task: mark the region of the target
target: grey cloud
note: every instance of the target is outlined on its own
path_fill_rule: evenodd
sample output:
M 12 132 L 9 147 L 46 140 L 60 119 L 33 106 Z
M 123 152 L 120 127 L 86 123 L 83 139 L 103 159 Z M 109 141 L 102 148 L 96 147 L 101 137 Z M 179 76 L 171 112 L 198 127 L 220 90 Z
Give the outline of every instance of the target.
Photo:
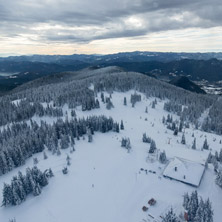
M 218 0 L 126 0 L 119 1 L 115 0 L 106 1 L 102 0 L 87 0 L 83 1 L 79 0 L 75 1 L 69 0 L 51 0 L 47 1 L 41 0 L 30 1 L 26 0 L 15 1 L 11 0 L 5 1 L 1 0 L 0 5 L 0 35 L 7 37 L 14 37 L 25 34 L 31 34 L 36 36 L 36 41 L 51 42 L 88 42 L 99 39 L 142 36 L 149 33 L 170 30 L 183 29 L 193 27 L 208 28 L 218 26 L 222 26 L 222 3 Z M 127 19 L 133 16 L 140 19 L 142 23 L 141 27 L 133 26 Z M 49 28 L 45 30 L 35 30 L 33 27 L 41 26 L 41 24 L 50 24 Z M 81 29 L 71 30 L 72 27 L 78 27 Z M 59 28 L 54 25 L 64 26 L 66 28 Z

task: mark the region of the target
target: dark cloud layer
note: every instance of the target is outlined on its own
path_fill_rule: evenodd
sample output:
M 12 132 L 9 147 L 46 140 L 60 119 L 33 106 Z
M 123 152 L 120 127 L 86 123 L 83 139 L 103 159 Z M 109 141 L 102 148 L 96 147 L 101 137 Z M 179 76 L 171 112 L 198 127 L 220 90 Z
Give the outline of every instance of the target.
M 112 38 L 129 37 L 133 37 L 142 36 L 150 33 L 162 31 L 183 29 L 196 27 L 203 28 L 208 28 L 222 26 L 222 5 L 221 0 L 128 0 L 33 0 L 22 0 L 18 1 L 12 0 L 0 0 L 0 36 L 7 38 L 15 38 L 19 36 L 25 36 L 31 40 L 49 43 L 52 42 L 89 42 L 93 40 Z

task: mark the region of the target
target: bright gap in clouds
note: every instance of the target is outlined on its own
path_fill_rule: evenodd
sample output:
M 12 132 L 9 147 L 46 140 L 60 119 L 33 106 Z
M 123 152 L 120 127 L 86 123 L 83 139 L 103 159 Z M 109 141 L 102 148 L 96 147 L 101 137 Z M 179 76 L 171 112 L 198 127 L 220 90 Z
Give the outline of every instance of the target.
M 2 52 L 14 53 L 21 54 L 76 54 L 74 53 L 93 54 L 95 53 L 100 54 L 105 54 L 121 52 L 141 51 L 178 52 L 202 52 L 213 51 L 217 52 L 222 51 L 222 41 L 220 41 L 220 36 L 222 36 L 222 28 L 212 28 L 207 30 L 203 29 L 193 29 L 181 30 L 167 31 L 156 33 L 152 33 L 144 36 L 138 37 L 119 38 L 115 38 L 96 40 L 90 42 L 82 43 L 63 43 L 65 42 L 59 43 L 54 42 L 52 43 L 39 43 L 37 40 L 35 35 L 22 35 L 16 38 L 10 39 L 6 39 L 2 38 L 0 42 L 0 47 Z

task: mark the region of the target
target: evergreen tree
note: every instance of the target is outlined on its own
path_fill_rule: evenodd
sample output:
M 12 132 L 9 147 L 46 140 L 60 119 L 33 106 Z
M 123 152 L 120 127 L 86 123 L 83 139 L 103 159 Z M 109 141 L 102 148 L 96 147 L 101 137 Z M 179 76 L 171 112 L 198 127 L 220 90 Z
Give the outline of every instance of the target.
M 208 198 L 204 205 L 205 205 L 204 208 L 204 222 L 213 222 L 213 212 L 211 202 L 209 200 L 209 198 Z
M 104 94 L 102 91 L 101 95 L 101 99 L 103 103 L 105 103 Z
M 57 148 L 56 154 L 58 155 L 56 156 L 60 156 L 61 154 L 60 148 Z
M 95 106 L 95 108 L 100 108 L 100 104 L 98 99 L 96 99 Z
M 198 196 L 197 191 L 195 191 L 191 193 L 191 195 L 188 207 L 188 217 L 189 221 L 192 221 L 190 222 L 194 221 L 199 204 Z
M 180 222 L 180 221 L 173 211 L 172 207 L 171 210 L 164 216 L 162 221 L 165 222 Z
M 222 149 L 220 149 L 219 158 L 219 162 L 222 163 Z
M 201 197 L 199 204 L 199 205 L 194 218 L 194 222 L 206 222 L 204 213 L 205 207 L 204 201 L 203 201 Z
M 34 158 L 33 159 L 33 164 L 36 165 L 38 164 L 38 158 L 36 157 Z
M 184 132 L 182 135 L 181 144 L 184 144 L 185 146 L 186 142 Z
M 196 147 L 196 139 L 195 137 L 192 145 L 192 149 L 194 149 L 195 151 Z
M 215 181 L 218 186 L 222 188 L 222 170 L 218 170 L 220 171 L 217 173 Z
M 121 143 L 121 147 L 126 147 L 127 141 L 127 139 L 126 138 L 122 138 Z
M 167 160 L 165 151 L 164 151 L 160 153 L 159 160 L 161 163 L 166 163 Z
M 67 135 L 63 135 L 61 138 L 60 145 L 61 149 L 67 149 L 69 146 L 69 141 L 70 143 L 69 136 Z
M 173 134 L 176 136 L 178 135 L 178 128 L 176 127 Z
M 44 150 L 43 155 L 44 160 L 48 158 L 48 157 L 45 151 Z
M 7 206 L 12 204 L 13 200 L 13 195 L 11 186 L 5 183 L 4 182 L 3 192 L 2 197 L 3 195 L 2 206 Z
M 185 193 L 183 197 L 184 197 L 183 202 L 183 206 L 187 211 L 188 209 L 189 204 L 190 200 L 190 197 L 188 193 Z
M 155 152 L 157 148 L 156 149 L 156 144 L 154 140 L 152 140 L 150 144 L 149 154 L 150 153 L 154 153 Z
M 126 148 L 129 153 L 132 147 L 131 146 L 130 139 L 128 138 L 126 142 Z
M 121 122 L 120 129 L 123 130 L 124 130 L 124 126 L 123 121 L 122 119 Z
M 124 99 L 124 105 L 127 106 L 127 100 L 125 96 Z
M 203 150 L 204 149 L 208 150 L 209 148 L 209 146 L 206 138 L 205 138 L 203 146 Z
M 215 157 L 216 161 L 219 161 L 219 155 L 217 151 L 215 153 Z

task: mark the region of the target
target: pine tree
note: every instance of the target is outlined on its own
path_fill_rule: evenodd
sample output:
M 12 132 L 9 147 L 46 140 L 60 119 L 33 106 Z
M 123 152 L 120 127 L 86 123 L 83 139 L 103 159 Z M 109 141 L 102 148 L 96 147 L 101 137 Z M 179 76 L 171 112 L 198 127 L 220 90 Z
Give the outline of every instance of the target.
M 199 204 L 198 196 L 197 191 L 195 191 L 191 193 L 191 195 L 188 207 L 188 215 L 189 221 L 193 221 L 196 215 L 196 214 Z
M 50 178 L 54 176 L 53 171 L 52 172 L 51 168 L 49 168 L 48 173 L 48 174 Z
M 69 136 L 67 135 L 63 135 L 61 138 L 60 145 L 62 150 L 63 149 L 67 149 L 69 146 L 69 141 L 70 143 Z
M 125 96 L 124 99 L 124 105 L 127 106 L 127 100 Z
M 217 173 L 215 181 L 218 186 L 222 188 L 222 170 L 218 170 L 220 171 Z
M 56 152 L 57 156 L 60 156 L 61 154 L 60 148 L 58 148 Z
M 216 161 L 219 161 L 219 155 L 217 151 L 215 153 L 215 157 Z
M 205 205 L 204 208 L 204 222 L 213 222 L 213 212 L 211 202 L 209 200 L 209 198 L 208 198 L 204 205 Z
M 121 143 L 121 147 L 126 147 L 127 139 L 126 138 L 122 138 Z
M 161 152 L 159 157 L 159 161 L 164 164 L 164 162 L 165 164 L 167 160 L 165 151 L 164 151 L 162 152 Z
M 179 219 L 178 218 L 173 211 L 172 207 L 171 209 L 163 218 L 162 222 L 179 222 Z
M 154 140 L 152 140 L 150 146 L 149 153 L 154 153 L 157 148 L 156 149 L 156 144 Z
M 128 138 L 126 142 L 126 148 L 129 153 L 132 147 L 131 146 L 130 139 Z
M 180 121 L 179 128 L 179 132 L 182 132 L 183 127 L 183 123 L 184 122 Z
M 196 139 L 195 137 L 192 145 L 192 149 L 194 149 L 195 151 L 196 147 Z
M 62 174 L 67 174 L 68 172 L 68 168 L 66 167 L 64 167 L 62 171 L 64 173 Z
M 183 206 L 187 211 L 188 209 L 190 199 L 190 197 L 188 193 L 185 193 L 183 197 L 184 197 L 183 202 Z
M 219 162 L 222 163 L 222 149 L 220 149 L 219 158 Z
M 98 108 L 96 109 L 100 108 L 100 104 L 98 99 L 96 99 L 95 106 L 95 108 Z
M 204 149 L 208 150 L 209 148 L 209 146 L 206 138 L 205 138 L 203 146 L 203 150 Z
M 122 119 L 121 122 L 120 129 L 123 130 L 124 130 L 124 126 L 123 121 Z
M 185 146 L 186 142 L 184 132 L 182 135 L 181 144 L 184 144 Z
M 38 164 L 38 158 L 36 157 L 34 158 L 33 159 L 33 164 L 36 165 Z
M 178 135 L 178 128 L 176 127 L 173 134 L 176 136 Z
M 71 164 L 70 160 L 71 160 L 70 156 L 68 154 L 66 158 L 67 164 L 69 167 Z
M 104 94 L 102 91 L 101 95 L 101 99 L 103 103 L 105 103 Z
M 194 222 L 205 222 L 205 217 L 204 212 L 205 208 L 204 210 L 205 206 L 204 202 L 201 197 L 199 204 L 199 205 L 194 218 Z
M 165 124 L 166 120 L 166 119 L 163 115 L 162 119 L 162 123 Z
M 11 186 L 5 183 L 4 182 L 3 192 L 2 197 L 3 195 L 2 206 L 7 206 L 12 204 L 13 200 L 13 195 Z
M 44 150 L 43 155 L 44 160 L 48 158 L 48 157 L 45 151 Z

